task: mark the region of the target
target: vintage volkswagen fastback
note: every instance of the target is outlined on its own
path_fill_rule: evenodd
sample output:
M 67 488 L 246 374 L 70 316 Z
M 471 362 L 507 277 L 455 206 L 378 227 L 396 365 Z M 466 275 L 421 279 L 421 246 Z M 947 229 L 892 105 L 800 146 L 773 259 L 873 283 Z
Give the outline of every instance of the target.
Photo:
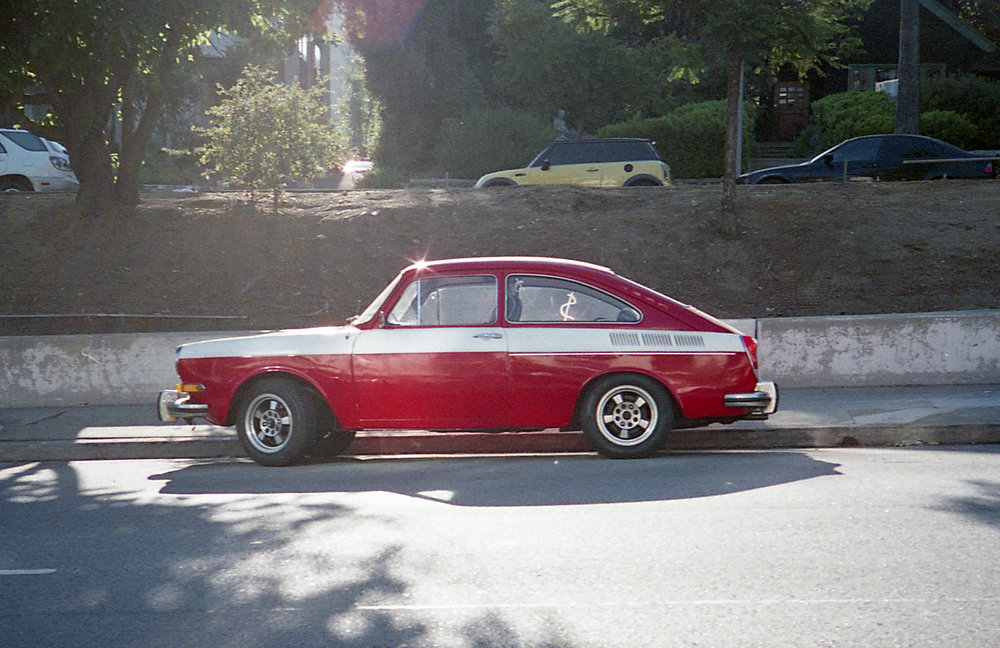
M 218 425 L 234 425 L 249 457 L 264 465 L 287 465 L 312 452 L 335 453 L 345 450 L 359 429 L 491 430 L 532 430 L 554 428 L 581 430 L 596 451 L 612 458 L 642 457 L 658 450 L 671 429 L 765 417 L 777 409 L 777 386 L 758 380 L 756 340 L 716 319 L 599 266 L 567 260 L 511 257 L 420 262 L 403 270 L 364 311 L 346 326 L 291 330 L 187 344 L 178 347 L 176 367 L 181 383 L 159 395 L 161 420 L 205 418 Z

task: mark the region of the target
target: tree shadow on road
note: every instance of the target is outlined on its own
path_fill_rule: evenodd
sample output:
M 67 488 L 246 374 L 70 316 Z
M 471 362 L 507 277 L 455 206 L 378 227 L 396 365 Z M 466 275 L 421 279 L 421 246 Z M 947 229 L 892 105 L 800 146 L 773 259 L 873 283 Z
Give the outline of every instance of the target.
M 151 488 L 145 474 L 119 474 L 121 462 L 82 462 L 78 463 L 34 463 L 0 466 L 0 644 L 14 646 L 216 647 L 331 646 L 350 648 L 435 645 L 440 632 L 427 617 L 365 603 L 406 600 L 411 585 L 399 573 L 402 547 L 392 519 L 381 519 L 327 497 L 236 495 L 221 497 L 164 496 Z M 528 641 L 501 617 L 479 610 L 466 613 L 447 631 L 467 646 L 570 646 L 556 636 Z M 362 546 L 344 541 L 344 530 L 361 524 L 373 525 L 373 541 Z

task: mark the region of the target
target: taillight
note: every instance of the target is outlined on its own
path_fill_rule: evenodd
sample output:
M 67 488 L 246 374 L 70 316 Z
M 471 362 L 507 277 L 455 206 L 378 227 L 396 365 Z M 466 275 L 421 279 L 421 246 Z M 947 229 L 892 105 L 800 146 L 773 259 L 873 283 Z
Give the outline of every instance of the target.
M 992 176 L 994 172 L 994 163 L 991 159 L 990 161 L 988 161 L 984 170 L 986 174 Z
M 757 341 L 754 337 L 746 335 L 741 336 L 755 371 L 758 369 L 758 364 L 757 349 L 758 345 Z

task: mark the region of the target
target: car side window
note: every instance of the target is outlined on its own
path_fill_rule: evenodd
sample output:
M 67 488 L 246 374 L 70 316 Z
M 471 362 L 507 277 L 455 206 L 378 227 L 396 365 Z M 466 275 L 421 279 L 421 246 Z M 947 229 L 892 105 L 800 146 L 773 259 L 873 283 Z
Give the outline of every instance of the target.
M 640 312 L 627 303 L 600 290 L 584 284 L 559 278 L 530 275 L 510 275 L 506 282 L 506 319 L 511 322 L 551 323 L 638 322 L 641 318 Z
M 547 161 L 553 166 L 580 163 L 580 152 L 577 146 L 567 143 L 558 143 L 553 145 L 543 161 Z
M 497 321 L 497 284 L 495 276 L 472 276 L 442 277 L 415 280 L 408 285 L 386 318 L 388 324 L 396 326 L 470 326 L 491 324 Z
M 847 162 L 872 162 L 876 160 L 881 144 L 880 140 L 876 138 L 870 138 L 849 142 L 832 151 L 832 161 L 835 165 Z
M 4 133 L 5 137 L 25 150 L 36 152 L 47 152 L 47 149 L 41 139 L 32 133 L 25 131 L 9 131 Z

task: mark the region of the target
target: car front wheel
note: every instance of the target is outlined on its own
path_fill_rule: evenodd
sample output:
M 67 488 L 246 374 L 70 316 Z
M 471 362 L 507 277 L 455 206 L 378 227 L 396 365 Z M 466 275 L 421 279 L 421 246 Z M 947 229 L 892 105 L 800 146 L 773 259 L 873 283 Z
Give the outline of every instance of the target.
M 487 182 L 483 185 L 483 188 L 490 188 L 507 187 L 516 186 L 516 183 L 512 180 L 504 178 L 500 178 L 498 179 L 494 179 Z
M 249 457 L 259 464 L 267 466 L 285 466 L 295 463 L 305 454 L 316 436 L 323 418 L 314 398 L 306 388 L 292 381 L 278 378 L 269 378 L 258 383 L 242 398 L 237 417 L 237 431 L 240 442 Z
M 582 403 L 582 426 L 584 434 L 588 441 L 600 454 L 612 458 L 636 458 L 650 455 L 662 446 L 672 426 L 673 418 L 672 400 L 664 387 L 650 378 L 639 375 L 618 375 L 601 379 L 588 390 Z

